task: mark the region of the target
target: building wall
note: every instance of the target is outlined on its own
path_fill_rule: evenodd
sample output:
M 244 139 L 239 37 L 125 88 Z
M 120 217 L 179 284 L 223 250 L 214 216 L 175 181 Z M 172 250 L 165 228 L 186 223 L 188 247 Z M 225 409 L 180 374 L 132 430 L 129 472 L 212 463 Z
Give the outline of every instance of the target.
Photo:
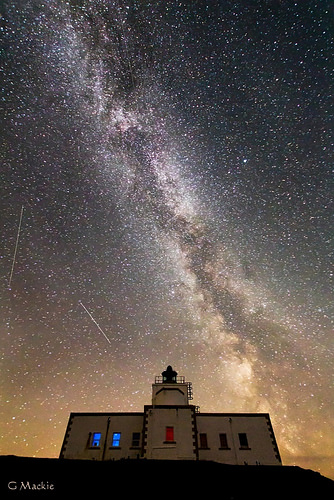
M 196 413 L 193 405 L 152 405 L 144 407 L 144 413 L 71 413 L 61 452 L 59 458 L 98 460 L 116 460 L 124 458 L 137 458 L 179 460 L 210 460 L 228 464 L 242 465 L 246 464 L 281 465 L 281 460 L 268 414 L 246 414 Z M 172 435 L 172 439 L 167 439 L 167 427 Z M 119 442 L 113 443 L 113 435 L 119 437 Z M 134 442 L 134 432 L 136 437 Z
M 83 414 L 71 414 L 60 456 L 60 458 L 77 459 L 108 460 L 126 458 L 137 458 L 141 455 L 143 420 L 143 413 L 99 413 Z M 119 446 L 112 446 L 113 433 L 120 433 L 120 437 Z M 139 433 L 140 438 L 137 446 L 132 446 L 133 433 Z M 94 433 L 100 433 L 99 445 L 95 447 L 93 441 Z
M 199 460 L 213 460 L 222 463 L 244 465 L 242 464 L 254 465 L 258 464 L 269 465 L 281 465 L 281 461 L 279 453 L 268 414 L 205 414 L 198 413 L 196 418 L 198 437 L 198 447 Z M 206 434 L 207 448 L 201 446 L 200 434 Z M 225 434 L 226 438 L 227 448 L 221 444 L 220 434 Z M 242 434 L 241 439 L 247 441 L 248 447 L 240 443 L 239 434 Z M 201 441 L 205 441 L 204 437 Z
M 196 437 L 195 432 L 194 409 L 190 406 L 158 407 L 150 406 L 146 406 L 145 411 L 144 430 L 143 457 L 150 459 L 163 459 L 176 460 L 178 459 L 191 460 L 196 460 Z M 173 440 L 169 441 L 166 440 L 166 427 L 173 429 Z

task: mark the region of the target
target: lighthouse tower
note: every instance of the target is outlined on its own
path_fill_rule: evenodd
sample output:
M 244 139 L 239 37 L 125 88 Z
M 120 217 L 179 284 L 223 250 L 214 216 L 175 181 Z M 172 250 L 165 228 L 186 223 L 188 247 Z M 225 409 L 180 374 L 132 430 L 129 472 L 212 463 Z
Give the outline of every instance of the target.
M 144 407 L 144 425 L 143 448 L 143 456 L 150 459 L 182 459 L 193 460 L 197 459 L 195 406 L 188 404 L 192 397 L 192 386 L 190 382 L 185 382 L 184 377 L 179 377 L 172 367 L 168 366 L 166 370 L 159 376 L 155 377 L 155 382 L 152 386 L 152 405 L 148 405 Z
M 184 377 L 178 377 L 176 372 L 169 365 L 166 370 L 159 376 L 155 378 L 155 382 L 152 386 L 152 406 L 161 405 L 189 405 L 189 402 L 192 398 L 192 386 L 191 382 L 185 382 Z

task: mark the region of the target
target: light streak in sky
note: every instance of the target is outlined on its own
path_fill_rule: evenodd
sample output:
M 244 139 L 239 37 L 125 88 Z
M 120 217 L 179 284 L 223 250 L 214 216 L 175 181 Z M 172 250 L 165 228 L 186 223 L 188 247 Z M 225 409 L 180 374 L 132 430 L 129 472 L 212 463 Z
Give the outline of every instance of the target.
M 18 228 L 17 234 L 15 247 L 14 252 L 11 269 L 8 286 L 9 289 L 11 289 L 11 284 L 14 270 L 16 259 L 17 252 L 20 234 L 22 221 L 23 215 L 24 207 L 22 204 L 21 210 Z
M 96 321 L 89 311 L 80 300 L 79 303 L 83 308 L 86 312 L 97 327 L 99 330 L 104 336 L 110 345 L 110 343 L 111 343 L 109 339 L 104 332 L 100 326 Z

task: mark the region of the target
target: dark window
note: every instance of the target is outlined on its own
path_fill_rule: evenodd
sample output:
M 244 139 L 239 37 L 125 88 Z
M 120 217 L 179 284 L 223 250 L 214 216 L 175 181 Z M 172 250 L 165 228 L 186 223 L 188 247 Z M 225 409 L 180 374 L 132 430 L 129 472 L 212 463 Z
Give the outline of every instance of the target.
M 139 447 L 140 443 L 140 434 L 139 432 L 135 432 L 133 433 L 132 434 L 132 447 Z
M 247 438 L 247 434 L 245 433 L 239 433 L 239 437 L 240 447 L 242 449 L 249 449 L 248 439 Z
M 100 445 L 101 437 L 101 433 L 99 432 L 95 432 L 93 433 L 92 442 L 92 447 L 99 447 Z
M 166 441 L 170 441 L 173 442 L 174 440 L 174 428 L 172 427 L 166 427 Z
M 208 448 L 207 434 L 205 433 L 200 433 L 199 437 L 200 439 L 200 448 Z
M 121 433 L 119 432 L 115 432 L 113 433 L 112 442 L 112 447 L 119 447 L 120 445 Z
M 229 449 L 227 438 L 227 434 L 225 433 L 221 433 L 219 434 L 220 440 L 220 445 L 221 449 Z

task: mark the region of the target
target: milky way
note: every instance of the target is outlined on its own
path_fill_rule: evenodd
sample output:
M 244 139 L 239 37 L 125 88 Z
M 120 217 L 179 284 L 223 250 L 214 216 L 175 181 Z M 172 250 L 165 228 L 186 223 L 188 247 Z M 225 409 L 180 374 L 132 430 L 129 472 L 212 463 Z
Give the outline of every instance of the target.
M 57 457 L 70 411 L 139 411 L 150 402 L 150 383 L 169 364 L 193 383 L 195 402 L 204 411 L 270 411 L 284 463 L 294 463 L 333 475 L 333 402 L 330 391 L 333 375 L 331 220 L 332 213 L 331 134 L 333 49 L 331 35 L 333 14 L 331 2 L 226 2 L 88 1 L 6 2 L 2 12 L 2 78 L 1 219 L 2 225 L 1 278 L 1 335 L 4 340 L 3 389 L 5 395 L 3 453 Z M 12 277 L 11 270 L 22 206 L 24 210 Z

